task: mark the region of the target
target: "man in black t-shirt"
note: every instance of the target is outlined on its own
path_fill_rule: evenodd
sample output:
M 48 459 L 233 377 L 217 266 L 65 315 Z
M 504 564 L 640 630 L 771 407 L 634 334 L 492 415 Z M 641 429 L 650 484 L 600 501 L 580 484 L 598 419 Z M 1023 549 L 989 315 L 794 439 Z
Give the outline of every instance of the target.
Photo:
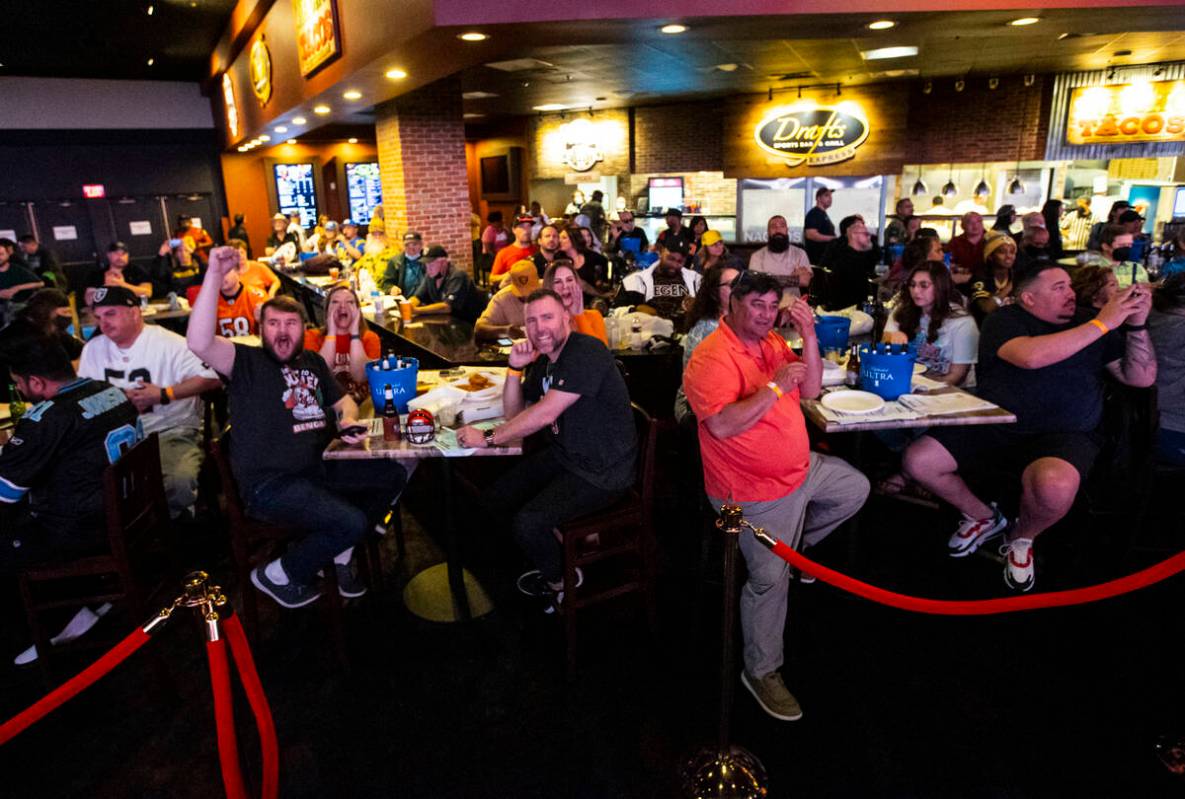
M 981 337 L 977 370 L 979 395 L 1017 414 L 1017 424 L 935 429 L 913 443 L 905 453 L 903 464 L 907 475 L 963 512 L 964 518 L 947 544 L 951 557 L 965 557 L 1008 526 L 1002 513 L 973 494 L 958 472 L 984 463 L 1019 473 L 1022 489 L 1019 519 L 1006 535 L 1004 580 L 1009 587 L 1022 591 L 1032 589 L 1035 579 L 1032 551 L 1033 539 L 1067 514 L 1100 449 L 1096 433 L 1102 417 L 1103 390 L 1106 373 L 1128 386 L 1147 387 L 1156 381 L 1156 360 L 1145 322 L 1152 302 L 1148 285 L 1138 285 L 1120 292 L 1093 317 L 1078 312 L 1068 273 L 1058 265 L 1043 261 L 1015 277 L 1015 303 L 986 317 Z M 1125 325 L 1126 337 L 1117 331 Z
M 91 304 L 94 289 L 106 286 L 121 286 L 131 291 L 139 297 L 151 297 L 153 292 L 151 279 L 147 272 L 139 266 L 129 262 L 129 253 L 126 245 L 122 242 L 114 242 L 108 248 L 106 256 L 107 264 L 92 270 L 85 283 L 87 289 L 85 299 L 87 305 Z
M 471 323 L 475 322 L 485 307 L 484 298 L 467 273 L 454 267 L 448 259 L 447 251 L 440 245 L 433 245 L 426 253 L 426 274 L 410 301 L 415 315 L 448 314 Z
M 252 584 L 286 608 L 301 607 L 321 596 L 315 582 L 318 570 L 334 565 L 341 595 L 356 598 L 366 591 L 352 570 L 353 546 L 382 520 L 406 484 L 406 471 L 395 461 L 322 461 L 323 450 L 338 431 L 347 444 L 362 444 L 367 435 L 344 432 L 357 424 L 357 405 L 343 393 L 320 354 L 303 350 L 304 320 L 302 307 L 289 297 L 275 297 L 263 305 L 260 316 L 261 347 L 232 343 L 216 334 L 217 300 L 224 275 L 239 264 L 240 253 L 232 247 L 218 247 L 211 252 L 210 263 L 188 324 L 188 347 L 228 381 L 229 413 L 232 425 L 230 459 L 240 493 L 251 517 L 308 532 L 291 545 L 285 555 L 251 572 Z
M 512 347 L 502 401 L 507 422 L 484 433 L 470 425 L 458 431 L 458 440 L 464 447 L 497 446 L 544 430 L 549 446 L 525 459 L 484 493 L 485 503 L 501 515 L 511 515 L 514 537 L 537 568 L 519 577 L 519 587 L 525 594 L 562 601 L 562 553 L 552 531 L 563 522 L 602 509 L 621 497 L 632 484 L 637 453 L 636 434 L 627 388 L 611 353 L 595 338 L 570 331 L 570 319 L 558 294 L 542 288 L 529 296 L 524 314 L 527 338 Z
M 816 204 L 805 216 L 804 225 L 804 245 L 811 264 L 820 264 L 828 243 L 836 238 L 835 228 L 827 213 L 833 201 L 832 188 L 822 187 L 815 192 Z
M 107 539 L 103 519 L 103 471 L 145 436 L 135 408 L 122 391 L 103 382 L 77 377 L 67 355 L 57 342 L 15 325 L 5 332 L 0 347 L 23 397 L 35 403 L 21 416 L 0 456 L 0 503 L 14 504 L 28 498 L 27 511 L 0 525 L 0 572 L 10 574 L 27 564 L 53 559 L 77 557 L 102 549 Z

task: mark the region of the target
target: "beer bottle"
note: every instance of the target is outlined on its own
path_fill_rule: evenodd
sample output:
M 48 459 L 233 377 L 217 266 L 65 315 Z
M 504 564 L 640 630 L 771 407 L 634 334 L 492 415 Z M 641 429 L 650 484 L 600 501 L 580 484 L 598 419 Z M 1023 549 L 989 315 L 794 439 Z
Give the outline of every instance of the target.
M 27 405 L 18 392 L 15 384 L 9 383 L 9 396 L 10 400 L 9 409 L 11 420 L 14 425 L 17 423 L 27 410 Z
M 393 389 L 391 385 L 386 385 L 384 389 L 384 403 L 382 411 L 383 427 L 383 441 L 400 441 L 400 426 L 399 415 L 394 400 Z
M 846 367 L 845 380 L 846 385 L 854 388 L 858 386 L 860 381 L 860 369 L 859 346 L 854 344 L 851 348 Z

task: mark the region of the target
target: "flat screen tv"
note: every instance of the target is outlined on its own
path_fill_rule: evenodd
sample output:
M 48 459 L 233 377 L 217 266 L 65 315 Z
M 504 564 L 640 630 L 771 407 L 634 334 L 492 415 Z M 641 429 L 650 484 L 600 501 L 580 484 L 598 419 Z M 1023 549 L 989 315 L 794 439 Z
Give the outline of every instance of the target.
M 648 188 L 649 207 L 651 213 L 665 212 L 669 208 L 682 208 L 684 200 L 684 190 L 683 177 L 657 177 L 648 179 Z
M 295 211 L 300 213 L 301 225 L 310 230 L 316 223 L 317 208 L 316 195 L 313 173 L 314 167 L 313 163 L 286 163 L 273 165 L 275 185 L 279 210 L 286 215 Z
M 350 219 L 358 225 L 368 225 L 374 207 L 382 203 L 381 183 L 378 162 L 364 162 L 362 163 L 345 163 L 345 171 Z
M 503 153 L 483 156 L 479 160 L 480 180 L 482 199 L 495 202 L 521 202 L 520 180 L 522 148 L 513 147 Z

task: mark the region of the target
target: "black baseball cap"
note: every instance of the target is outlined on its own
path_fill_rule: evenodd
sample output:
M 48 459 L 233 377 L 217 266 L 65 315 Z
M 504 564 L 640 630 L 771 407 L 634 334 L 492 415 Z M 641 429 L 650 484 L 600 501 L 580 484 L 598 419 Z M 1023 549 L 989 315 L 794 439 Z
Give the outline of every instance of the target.
M 107 251 L 109 253 L 118 251 L 129 252 L 127 245 L 121 241 L 115 241 L 108 246 Z
M 106 286 L 95 289 L 93 295 L 93 307 L 137 307 L 139 304 L 137 296 L 134 292 L 121 286 Z
M 415 241 L 422 241 L 422 236 L 420 233 L 413 231 L 409 231 L 404 234 L 403 239 L 404 242 Z
M 1139 214 L 1139 212 L 1133 209 L 1129 209 L 1120 214 L 1117 221 L 1120 223 L 1129 223 L 1135 221 L 1143 221 L 1144 217 Z
M 448 253 L 442 245 L 434 244 L 426 251 L 426 257 L 428 260 L 432 260 L 443 257 L 448 257 Z

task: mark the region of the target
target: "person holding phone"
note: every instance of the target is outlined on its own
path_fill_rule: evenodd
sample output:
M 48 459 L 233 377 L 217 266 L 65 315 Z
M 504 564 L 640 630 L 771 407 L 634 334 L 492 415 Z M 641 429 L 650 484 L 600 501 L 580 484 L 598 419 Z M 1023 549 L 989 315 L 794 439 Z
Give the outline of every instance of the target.
M 174 292 L 182 296 L 192 287 L 200 286 L 201 280 L 200 266 L 184 238 L 176 234 L 162 243 L 153 262 L 152 272 L 153 294 L 161 296 Z
M 260 324 L 263 347 L 234 343 L 217 335 L 217 299 L 224 275 L 238 265 L 240 254 L 231 246 L 212 250 L 210 264 L 190 319 L 187 337 L 189 348 L 226 380 L 231 418 L 235 419 L 229 459 L 250 517 L 304 531 L 284 555 L 252 571 L 251 583 L 286 609 L 310 604 L 322 594 L 316 576 L 324 568 L 335 568 L 339 592 L 346 597 L 362 596 L 366 589 L 353 571 L 353 547 L 372 530 L 385 531 L 380 522 L 396 503 L 408 477 L 402 465 L 394 461 L 323 461 L 322 452 L 338 430 L 346 444 L 362 444 L 366 433 L 343 432 L 358 425 L 358 405 L 340 389 L 323 357 L 304 348 L 304 310 L 291 297 L 275 296 L 262 306 Z

